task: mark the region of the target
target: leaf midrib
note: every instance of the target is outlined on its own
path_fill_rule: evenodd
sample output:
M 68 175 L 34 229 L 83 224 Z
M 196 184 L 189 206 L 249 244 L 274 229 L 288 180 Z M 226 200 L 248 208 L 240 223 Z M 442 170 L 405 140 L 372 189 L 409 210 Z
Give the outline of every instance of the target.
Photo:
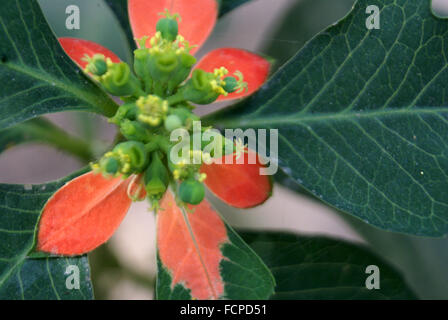
M 90 94 L 86 92 L 75 86 L 67 85 L 59 80 L 58 78 L 54 77 L 47 73 L 37 71 L 33 68 L 29 67 L 24 67 L 19 64 L 8 62 L 2 65 L 13 70 L 24 74 L 41 81 L 48 83 L 48 85 L 52 87 L 56 87 L 60 89 L 68 92 L 72 94 L 76 97 L 97 109 L 96 107 L 100 107 L 105 114 L 110 114 L 116 107 L 111 99 L 107 105 L 104 101 L 103 97 L 98 96 Z M 100 105 L 96 104 L 102 100 Z
M 32 246 L 33 245 L 31 245 L 20 253 L 20 254 L 14 257 L 17 259 L 13 259 L 17 261 L 1 275 L 0 280 L 0 289 L 8 278 L 9 280 L 10 275 L 12 274 L 14 270 L 20 266 L 20 264 L 24 262 L 29 251 L 31 250 Z
M 448 113 L 448 106 L 446 107 L 432 107 L 426 108 L 422 107 L 398 109 L 384 109 L 372 111 L 347 112 L 329 113 L 303 114 L 299 112 L 295 114 L 289 115 L 287 114 L 279 116 L 266 115 L 266 117 L 250 118 L 251 114 L 247 115 L 244 120 L 237 119 L 235 120 L 225 119 L 217 121 L 218 124 L 233 127 L 243 126 L 246 127 L 250 125 L 258 126 L 260 125 L 267 126 L 265 125 L 271 126 L 274 124 L 294 124 L 318 122 L 328 123 L 330 121 L 349 121 L 372 118 L 372 119 L 395 116 L 412 115 L 440 115 L 440 113 Z M 203 119 L 208 120 L 207 116 Z M 448 122 L 445 118 L 444 121 Z
M 214 300 L 215 299 L 219 299 L 216 293 L 210 277 L 210 273 L 206 264 L 203 258 L 198 242 L 196 241 L 196 237 L 192 228 L 189 220 L 187 216 L 187 213 L 184 208 L 178 208 L 181 212 L 182 216 L 195 248 L 195 252 L 197 255 L 199 259 L 200 263 L 202 267 L 207 280 L 207 282 L 213 295 Z

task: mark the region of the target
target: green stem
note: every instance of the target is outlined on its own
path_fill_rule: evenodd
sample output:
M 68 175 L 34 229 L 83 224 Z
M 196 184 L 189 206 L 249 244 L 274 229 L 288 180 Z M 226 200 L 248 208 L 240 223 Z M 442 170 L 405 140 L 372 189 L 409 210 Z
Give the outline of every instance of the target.
M 157 142 L 156 141 L 152 141 L 146 144 L 145 145 L 145 151 L 148 153 L 150 153 L 154 151 L 159 147 Z
M 173 95 L 168 97 L 167 100 L 169 104 L 170 105 L 174 105 L 179 103 L 184 102 L 186 101 L 183 95 L 181 90 L 177 90 L 179 91 L 177 93 Z
M 27 123 L 23 123 L 21 126 L 31 134 L 35 136 L 37 141 L 49 144 L 55 147 L 71 154 L 77 157 L 84 162 L 90 162 L 94 157 L 89 143 L 79 138 L 70 135 L 62 129 L 48 121 L 41 119 L 42 123 L 45 123 L 45 126 L 37 125 L 33 122 Z

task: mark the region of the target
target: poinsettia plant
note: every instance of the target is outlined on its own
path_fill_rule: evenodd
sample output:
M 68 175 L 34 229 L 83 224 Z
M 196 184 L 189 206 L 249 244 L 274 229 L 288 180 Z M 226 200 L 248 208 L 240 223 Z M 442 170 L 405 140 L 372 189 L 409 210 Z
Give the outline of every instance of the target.
M 271 76 L 271 58 L 242 49 L 222 48 L 211 51 L 199 60 L 194 55 L 211 33 L 219 17 L 248 0 L 106 0 L 118 19 L 132 47 L 132 61 L 126 63 L 104 46 L 84 39 L 55 37 L 36 1 L 6 0 L 0 13 L 0 78 L 4 84 L 0 92 L 0 151 L 20 142 L 41 141 L 58 147 L 88 163 L 86 167 L 61 180 L 41 185 L 0 184 L 0 297 L 7 299 L 93 299 L 87 254 L 109 240 L 121 223 L 133 202 L 145 201 L 157 220 L 157 299 L 187 299 L 416 298 L 400 273 L 366 248 L 334 239 L 301 236 L 277 232 L 235 232 L 207 200 L 206 189 L 228 206 L 245 209 L 264 204 L 273 193 L 274 180 L 316 197 L 329 205 L 382 229 L 420 236 L 442 236 L 447 233 L 448 193 L 448 102 L 446 96 L 448 22 L 432 14 L 430 0 L 404 0 L 399 3 L 381 0 L 358 0 L 349 15 L 308 42 L 292 59 Z M 118 134 L 109 149 L 99 157 L 93 156 L 88 143 L 74 137 L 41 116 L 48 113 L 76 110 L 99 113 L 118 128 Z M 273 130 L 279 135 L 270 136 L 270 163 L 278 164 L 281 170 L 275 177 L 267 171 L 266 151 L 240 138 L 228 138 L 223 129 Z M 194 111 L 218 101 L 237 101 L 234 105 L 201 118 Z M 383 23 L 377 29 L 366 24 L 366 8 L 374 6 Z

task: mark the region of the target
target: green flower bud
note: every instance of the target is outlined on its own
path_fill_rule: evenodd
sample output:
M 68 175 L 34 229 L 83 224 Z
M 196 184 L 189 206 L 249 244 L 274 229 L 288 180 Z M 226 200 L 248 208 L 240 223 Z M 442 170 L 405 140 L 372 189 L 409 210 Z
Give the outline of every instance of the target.
M 136 104 L 134 103 L 125 103 L 119 107 L 115 115 L 109 121 L 116 124 L 120 125 L 120 124 L 124 119 L 135 120 L 137 116 L 138 108 Z
M 162 36 L 162 38 L 171 42 L 175 40 L 178 34 L 178 24 L 176 19 L 174 18 L 170 18 L 166 17 L 168 18 L 163 18 L 158 21 L 156 25 L 156 31 L 160 32 Z
M 154 93 L 162 97 L 167 96 L 168 82 L 175 76 L 179 66 L 179 61 L 177 56 L 174 51 L 169 50 L 167 51 L 160 51 L 152 54 L 148 64 L 149 72 L 153 80 L 154 80 L 153 85 Z
M 227 93 L 231 93 L 235 92 L 238 88 L 239 84 L 237 79 L 235 77 L 229 76 L 225 78 L 224 77 L 225 86 L 224 84 L 223 88 Z
M 113 149 L 113 153 L 118 155 L 120 157 L 122 164 L 122 173 L 126 174 L 131 172 L 140 172 L 145 169 L 149 161 L 147 153 L 146 153 L 144 144 L 140 142 L 132 141 L 128 141 L 119 144 Z
M 188 53 L 184 52 L 183 52 L 179 54 L 181 63 L 184 68 L 188 68 L 190 70 L 196 62 L 197 61 L 195 57 Z
M 192 77 L 188 80 L 185 86 L 180 89 L 184 99 L 198 104 L 208 104 L 214 102 L 218 98 L 220 94 L 213 86 L 214 77 L 213 74 L 204 71 L 200 69 L 196 69 L 193 73 Z
M 169 176 L 166 168 L 163 164 L 157 152 L 154 152 L 152 158 L 151 162 L 145 172 L 144 178 L 145 188 L 148 195 L 153 198 L 161 199 L 166 190 L 169 183 Z
M 131 72 L 129 67 L 126 63 L 122 62 L 121 63 L 111 64 L 109 66 L 107 73 L 102 76 L 100 80 L 105 89 L 113 95 L 118 96 L 129 96 L 133 95 L 137 93 L 141 90 L 140 85 L 138 80 Z
M 179 196 L 182 201 L 191 204 L 196 205 L 200 203 L 204 198 L 205 194 L 205 189 L 204 184 L 193 179 L 189 179 L 182 182 L 179 187 Z
M 165 54 L 158 56 L 155 62 L 156 62 L 156 66 L 159 72 L 164 73 L 169 73 L 173 71 L 178 65 L 179 62 L 175 53 L 174 52 L 170 52 Z
M 85 60 L 89 62 L 88 63 L 85 69 L 85 71 L 97 76 L 101 76 L 105 74 L 107 72 L 108 68 L 105 56 L 101 54 L 95 54 L 92 58 L 86 57 Z
M 182 52 L 177 54 L 176 54 L 179 61 L 179 64 L 177 68 L 173 73 L 171 77 L 168 82 L 168 90 L 170 93 L 174 92 L 177 87 L 188 78 L 189 74 L 190 76 L 192 66 L 196 63 L 196 58 L 186 52 Z
M 173 115 L 169 115 L 165 120 L 164 125 L 166 130 L 170 132 L 178 128 L 182 127 L 183 122 L 179 116 L 172 114 Z
M 140 122 L 128 120 L 129 119 L 124 119 L 121 123 L 120 127 L 120 131 L 126 139 L 131 140 L 135 140 L 145 142 L 147 141 L 150 135 L 149 133 L 144 126 Z
M 166 86 L 169 79 L 173 76 L 174 72 L 178 66 L 179 62 L 177 56 L 174 52 L 159 52 L 152 55 L 148 65 L 150 75 L 154 79 L 155 83 L 153 83 L 161 86 L 164 85 Z

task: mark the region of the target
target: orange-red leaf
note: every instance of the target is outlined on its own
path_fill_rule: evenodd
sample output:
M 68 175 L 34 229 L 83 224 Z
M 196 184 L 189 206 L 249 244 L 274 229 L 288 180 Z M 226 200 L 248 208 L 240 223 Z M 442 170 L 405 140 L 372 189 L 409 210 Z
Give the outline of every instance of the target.
M 161 203 L 161 209 L 157 215 L 157 233 L 158 251 L 161 262 L 170 272 L 172 276 L 172 286 L 180 283 L 190 290 L 193 298 L 200 299 L 217 299 L 224 294 L 224 284 L 220 274 L 219 266 L 223 256 L 219 247 L 228 240 L 226 228 L 218 214 L 213 210 L 208 202 L 204 199 L 198 206 L 189 206 L 194 212 L 184 212 L 177 206 L 171 192 L 167 191 Z
M 247 96 L 253 93 L 261 87 L 268 78 L 270 67 L 270 63 L 264 58 L 256 54 L 244 50 L 232 48 L 221 48 L 209 52 L 195 67 L 212 73 L 214 69 L 223 66 L 229 70 L 229 75 L 233 75 L 234 71 L 240 71 L 244 76 L 244 80 L 248 85 L 248 90 L 240 93 L 233 92 L 227 96 L 219 96 L 218 101 L 240 98 Z
M 73 60 L 80 66 L 84 69 L 88 63 L 86 61 L 82 60 L 87 53 L 90 57 L 96 54 L 103 54 L 106 58 L 110 58 L 114 63 L 120 62 L 120 60 L 113 52 L 106 48 L 94 42 L 86 40 L 74 38 L 63 37 L 58 39 L 62 47 L 69 57 Z
M 222 164 L 213 163 L 209 165 L 205 164 L 201 165 L 201 172 L 206 174 L 205 184 L 216 196 L 229 205 L 239 208 L 247 208 L 255 206 L 262 203 L 270 197 L 272 190 L 272 184 L 269 176 L 265 175 L 260 175 L 260 169 L 264 167 L 259 161 L 257 154 L 249 148 L 244 155 L 240 156 L 245 158 L 243 164 L 237 163 L 236 155 L 230 154 L 222 158 Z M 257 161 L 252 164 L 248 164 L 251 157 Z M 233 163 L 228 163 L 230 162 L 233 158 Z
M 109 239 L 120 224 L 127 212 L 132 202 L 127 193 L 128 186 L 132 178 L 125 180 L 118 178 L 106 178 L 101 175 L 89 172 L 69 182 L 55 193 L 46 204 L 42 213 L 39 224 L 37 250 L 62 255 L 76 255 L 85 253 L 94 249 Z
M 156 23 L 161 18 L 160 13 L 167 9 L 172 13 L 179 13 L 181 17 L 179 24 L 179 33 L 192 45 L 198 45 L 191 52 L 192 54 L 197 51 L 207 38 L 213 29 L 216 22 L 218 10 L 218 5 L 216 0 L 146 0 L 128 0 L 128 6 L 129 16 L 134 36 L 138 39 L 144 36 L 153 36 L 156 31 Z M 149 39 L 146 46 L 150 47 Z

